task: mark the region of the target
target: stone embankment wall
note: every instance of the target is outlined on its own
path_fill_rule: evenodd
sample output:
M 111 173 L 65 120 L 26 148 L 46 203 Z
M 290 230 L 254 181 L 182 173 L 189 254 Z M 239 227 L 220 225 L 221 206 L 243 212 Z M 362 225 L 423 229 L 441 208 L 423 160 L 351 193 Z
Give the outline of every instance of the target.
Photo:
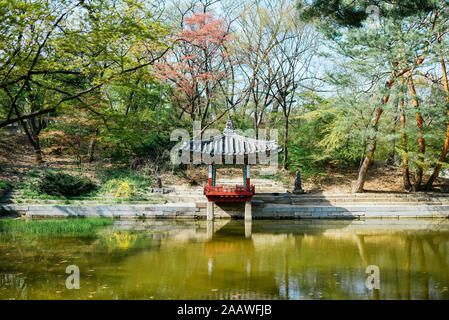
M 386 194 L 340 195 L 323 195 L 319 196 L 282 194 L 257 194 L 252 202 L 252 213 L 253 219 L 333 219 L 402 218 L 449 218 L 449 196 L 444 196 L 440 194 L 400 194 L 396 195 Z M 31 217 L 74 217 L 78 216 L 93 217 L 137 218 L 206 219 L 206 200 L 196 200 L 195 202 L 183 203 L 170 203 L 162 205 L 147 205 L 143 204 L 133 205 L 19 205 L 0 204 L 0 212 L 14 212 Z M 231 203 L 229 204 L 215 204 L 215 218 L 243 218 L 244 214 L 243 203 Z

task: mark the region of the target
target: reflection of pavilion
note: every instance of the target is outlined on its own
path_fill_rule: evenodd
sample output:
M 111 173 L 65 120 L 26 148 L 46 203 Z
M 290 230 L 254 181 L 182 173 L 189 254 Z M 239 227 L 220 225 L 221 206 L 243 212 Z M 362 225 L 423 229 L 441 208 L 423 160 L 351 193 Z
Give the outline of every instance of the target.
M 214 203 L 223 202 L 230 202 L 245 203 L 245 220 L 251 220 L 251 199 L 255 192 L 255 186 L 250 184 L 250 164 L 256 164 L 256 154 L 270 152 L 270 157 L 273 153 L 277 154 L 281 150 L 278 144 L 274 141 L 259 140 L 242 136 L 237 134 L 230 118 L 228 118 L 223 134 L 205 140 L 185 142 L 181 147 L 181 150 L 191 152 L 202 155 L 203 160 L 208 159 L 209 168 L 208 185 L 204 186 L 204 193 L 208 199 L 207 210 L 207 220 L 214 220 Z M 242 168 L 243 184 L 234 186 L 216 185 L 216 171 L 221 168 Z M 225 160 L 223 165 L 223 156 Z
M 224 221 L 220 221 L 218 224 L 216 221 L 207 221 L 206 225 L 207 227 L 207 240 L 209 241 L 213 239 L 215 233 L 221 229 L 221 228 L 225 228 L 226 230 L 225 226 L 230 223 L 229 219 Z M 244 232 L 245 238 L 250 239 L 252 235 L 252 224 L 251 220 L 245 220 L 244 225 Z
M 234 224 L 227 220 L 226 224 L 222 224 L 219 228 L 214 228 L 215 221 L 207 221 L 207 241 L 205 244 L 205 253 L 208 259 L 208 273 L 210 277 L 214 272 L 216 258 L 220 256 L 238 255 L 243 257 L 243 261 L 247 276 L 249 277 L 251 271 L 252 257 L 254 253 L 254 245 L 251 239 L 251 229 L 252 221 L 245 220 L 244 224 L 244 233 L 232 234 L 240 239 L 240 241 L 229 241 L 229 234 L 220 232 L 221 231 L 226 231 L 227 227 L 231 230 L 230 226 Z M 243 231 L 240 227 L 238 231 Z M 238 222 L 238 227 L 241 225 Z

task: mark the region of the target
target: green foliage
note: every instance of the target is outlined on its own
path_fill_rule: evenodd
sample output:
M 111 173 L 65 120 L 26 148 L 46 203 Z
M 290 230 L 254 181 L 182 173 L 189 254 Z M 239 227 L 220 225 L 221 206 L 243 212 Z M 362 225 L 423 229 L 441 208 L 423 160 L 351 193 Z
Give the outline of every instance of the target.
M 300 106 L 294 110 L 292 117 L 291 136 L 288 142 L 289 158 L 289 170 L 294 173 L 299 167 L 304 177 L 311 177 L 324 174 L 323 168 L 330 164 L 334 165 L 343 164 L 353 164 L 359 160 L 360 155 L 363 151 L 363 143 L 366 133 L 366 124 L 369 120 L 369 114 L 365 114 L 366 105 L 360 105 L 355 98 L 351 99 L 347 97 L 340 99 L 324 99 L 314 94 L 302 94 L 299 98 L 301 102 Z
M 48 195 L 43 195 L 39 190 L 40 176 L 40 172 L 39 175 L 34 177 L 29 177 L 25 178 L 16 185 L 16 189 L 21 190 L 24 196 L 31 197 L 31 198 L 38 197 L 44 197 Z
M 118 135 L 120 130 L 126 128 L 114 146 L 116 150 L 125 150 L 125 156 L 131 156 L 134 144 L 129 149 L 123 148 L 142 134 L 142 127 L 155 129 L 143 116 L 148 104 L 155 106 L 155 95 L 150 85 L 154 83 L 150 65 L 167 49 L 166 37 L 170 29 L 152 14 L 158 7 L 141 0 L 104 0 L 82 1 L 53 0 L 33 1 L 13 0 L 0 2 L 0 11 L 2 18 L 0 44 L 2 51 L 0 58 L 0 81 L 2 85 L 0 92 L 0 128 L 6 125 L 5 119 L 41 112 L 39 116 L 32 117 L 24 123 L 31 134 L 27 136 L 36 151 L 40 150 L 41 134 L 46 127 L 47 143 L 57 147 L 57 152 L 76 156 L 80 164 L 93 142 L 102 137 L 96 137 L 96 132 L 103 133 L 108 144 L 107 136 L 111 133 Z M 111 145 L 105 144 L 103 150 L 112 150 Z
M 34 168 L 35 169 L 30 170 L 27 175 L 32 178 L 36 178 L 40 177 L 40 171 Z
M 39 192 L 49 195 L 56 196 L 70 197 L 84 195 L 89 193 L 94 190 L 96 186 L 93 182 L 88 179 L 84 177 L 73 176 L 65 173 L 59 172 L 49 171 L 45 171 L 40 179 L 37 184 L 37 188 Z
M 8 189 L 11 185 L 10 183 L 6 181 L 1 181 L 0 179 L 0 190 L 4 189 Z

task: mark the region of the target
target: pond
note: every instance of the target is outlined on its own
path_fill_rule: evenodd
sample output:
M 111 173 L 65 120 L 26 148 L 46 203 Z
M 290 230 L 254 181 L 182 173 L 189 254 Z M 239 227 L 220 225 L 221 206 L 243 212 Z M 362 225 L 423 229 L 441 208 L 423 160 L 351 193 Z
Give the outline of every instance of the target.
M 0 299 L 449 299 L 449 220 L 378 220 L 356 221 L 321 220 L 271 221 L 261 220 L 250 223 L 236 220 L 198 221 L 139 220 L 135 221 L 111 220 L 107 223 L 95 223 L 93 227 L 84 228 L 87 219 L 58 220 L 57 225 L 46 229 L 45 224 L 49 221 L 14 221 L 13 227 L 0 220 Z M 67 277 L 72 276 L 70 265 L 79 269 L 79 289 L 68 289 L 66 285 Z M 368 276 L 366 268 L 378 268 L 378 273 L 373 275 L 379 282 L 373 288 L 366 285 Z M 69 223 L 76 226 L 71 229 L 61 227 L 58 223 Z

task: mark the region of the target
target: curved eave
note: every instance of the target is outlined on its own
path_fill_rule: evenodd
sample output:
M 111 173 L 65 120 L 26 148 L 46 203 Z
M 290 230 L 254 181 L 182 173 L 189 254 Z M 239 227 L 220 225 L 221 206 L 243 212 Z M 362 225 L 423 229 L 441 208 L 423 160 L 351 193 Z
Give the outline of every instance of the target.
M 259 140 L 242 136 L 235 134 L 224 134 L 206 140 L 198 141 L 188 141 L 181 145 L 180 151 L 186 151 L 212 155 L 233 156 L 241 156 L 270 151 L 271 152 L 281 152 L 282 150 L 275 141 Z

